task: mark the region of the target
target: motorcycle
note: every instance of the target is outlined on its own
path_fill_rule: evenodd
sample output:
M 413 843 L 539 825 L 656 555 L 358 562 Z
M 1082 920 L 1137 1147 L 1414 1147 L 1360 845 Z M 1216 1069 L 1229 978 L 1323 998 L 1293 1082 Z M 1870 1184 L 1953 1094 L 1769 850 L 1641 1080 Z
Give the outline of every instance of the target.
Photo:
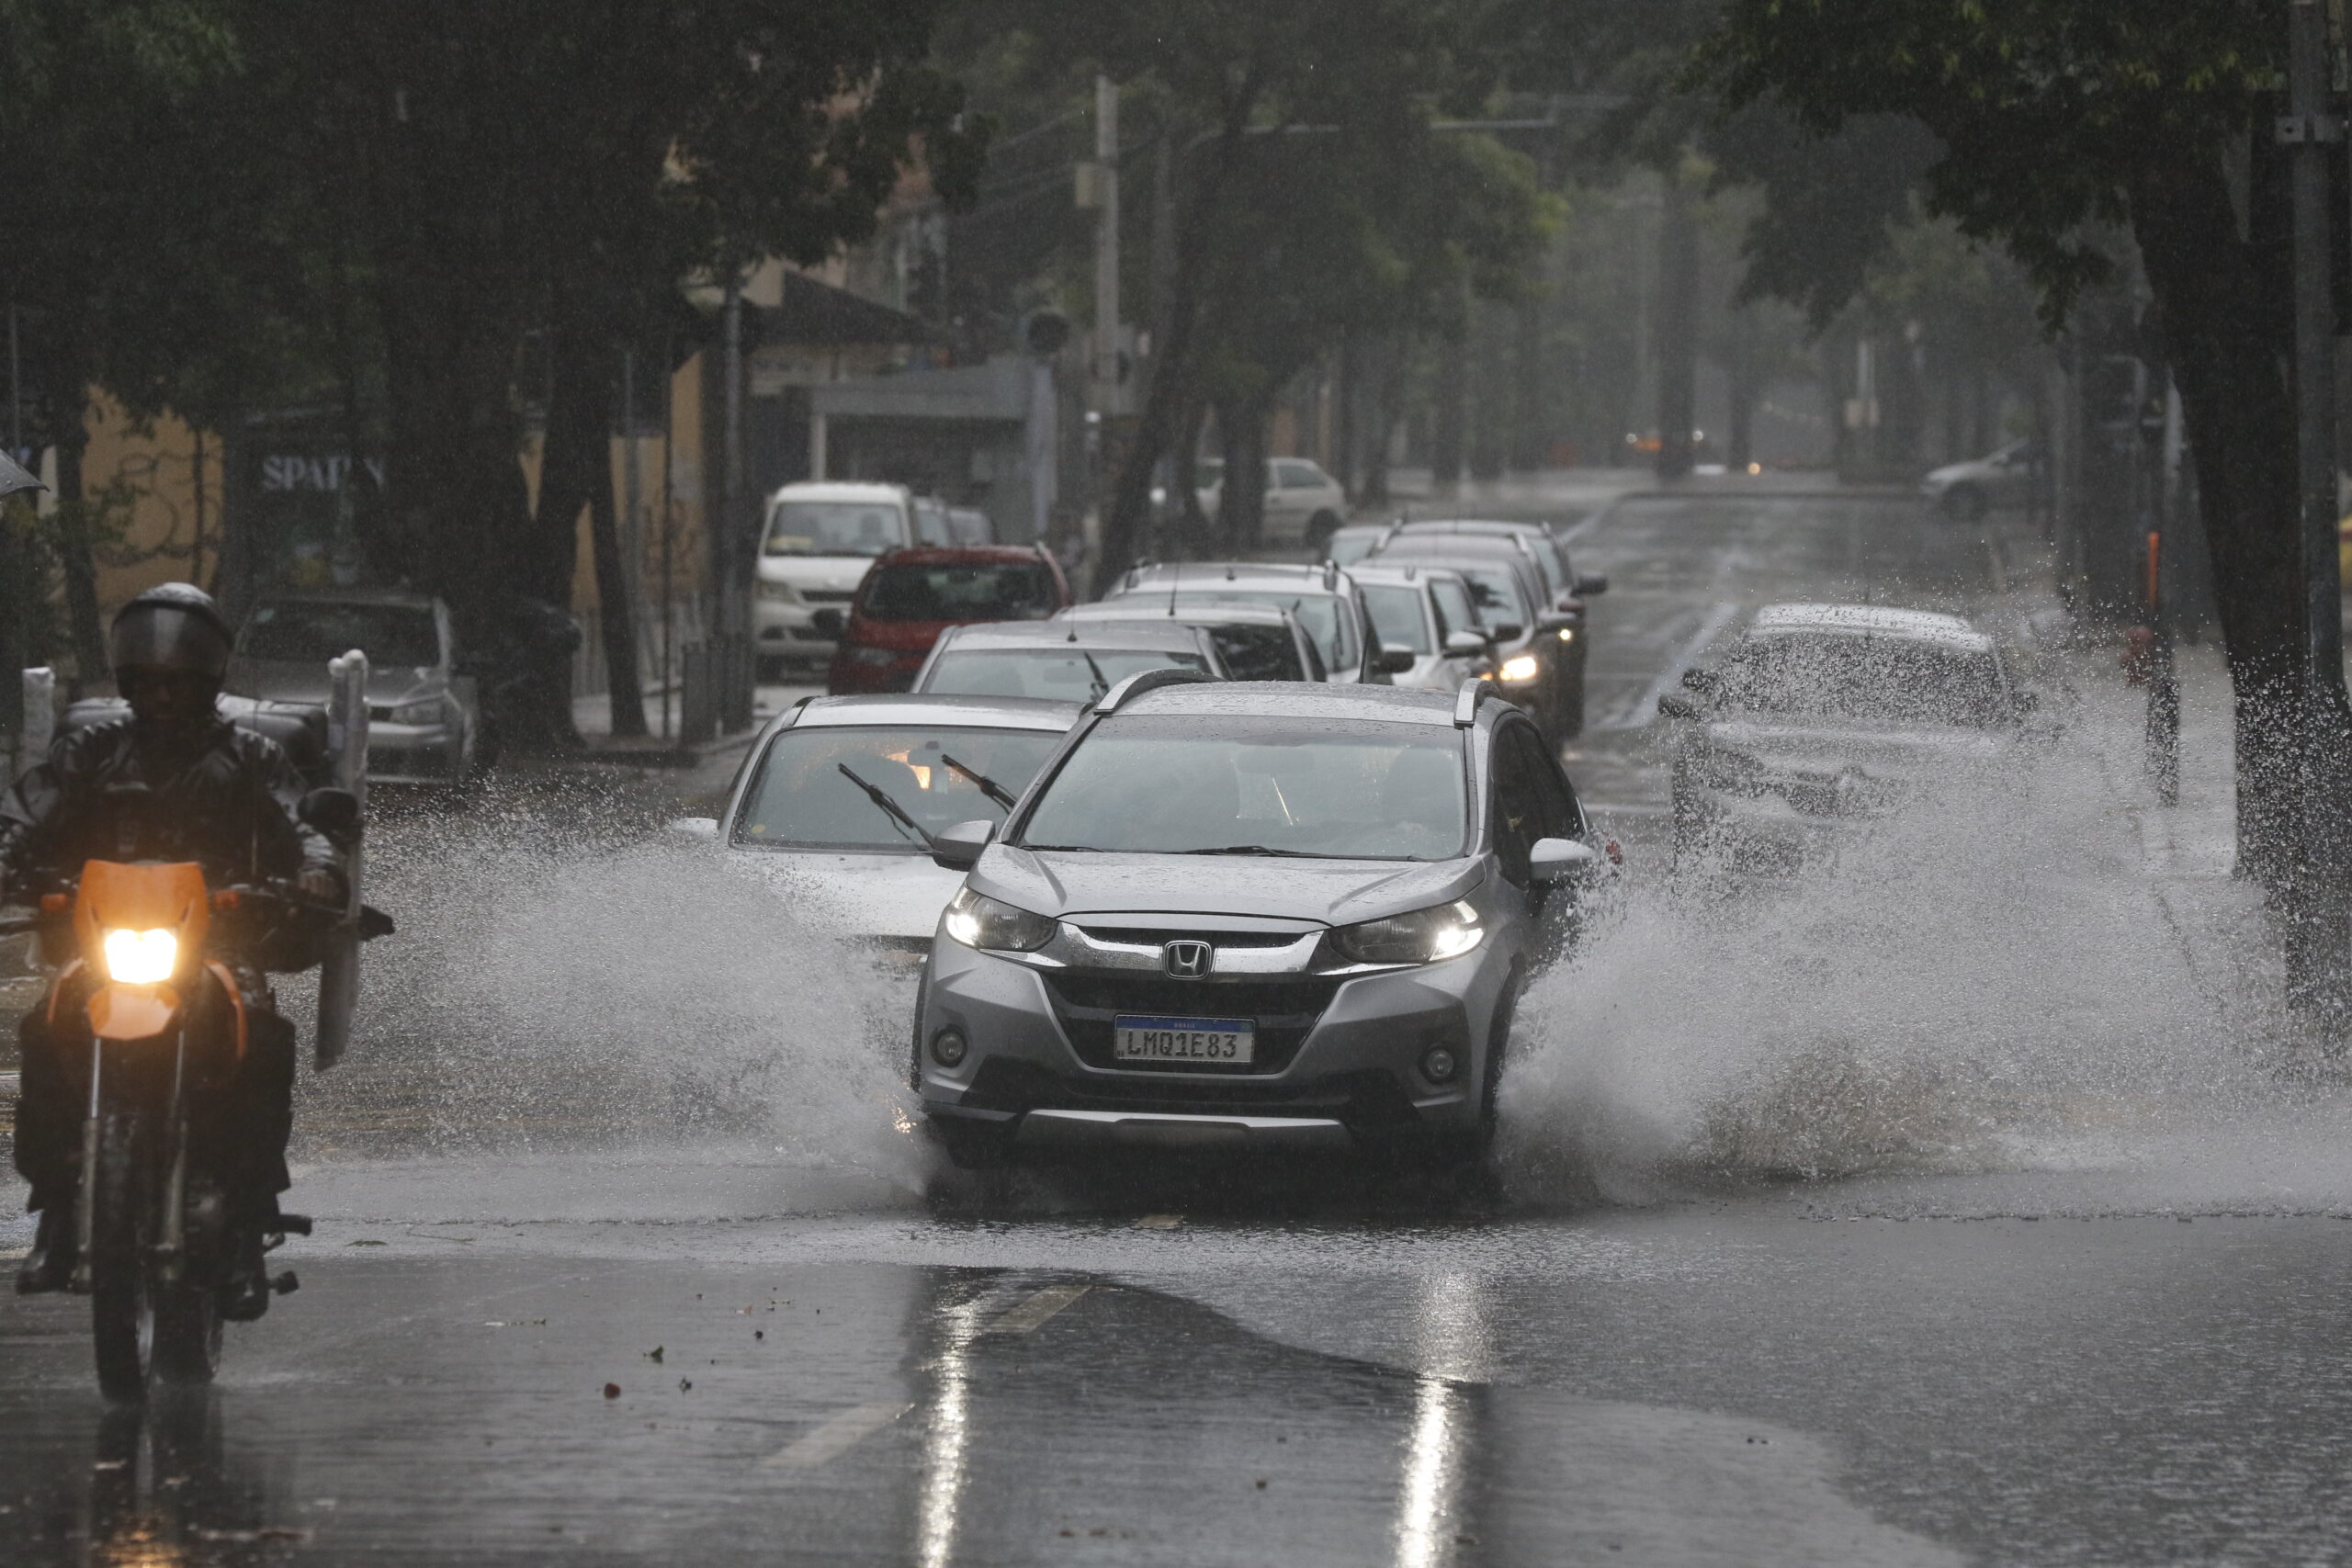
M 96 1368 L 102 1393 L 118 1403 L 142 1400 L 151 1382 L 200 1384 L 213 1378 L 223 1336 L 220 1303 L 236 1245 L 226 1190 L 195 1156 L 209 1096 L 231 1082 L 248 1045 L 245 992 L 225 955 L 262 971 L 309 968 L 340 929 L 362 939 L 389 932 L 390 921 L 373 909 L 317 905 L 283 885 L 209 886 L 199 864 L 89 860 L 67 889 L 44 894 L 36 915 L 0 922 L 0 934 L 34 930 L 62 964 L 43 1001 L 53 1033 L 71 1035 L 75 1014 L 89 1038 L 75 1261 L 69 1290 L 91 1297 Z M 315 790 L 303 814 L 336 820 L 356 817 L 356 803 L 342 791 Z M 308 1219 L 286 1213 L 272 1221 L 266 1250 L 311 1229 Z M 269 1281 L 280 1295 L 299 1287 L 290 1270 Z

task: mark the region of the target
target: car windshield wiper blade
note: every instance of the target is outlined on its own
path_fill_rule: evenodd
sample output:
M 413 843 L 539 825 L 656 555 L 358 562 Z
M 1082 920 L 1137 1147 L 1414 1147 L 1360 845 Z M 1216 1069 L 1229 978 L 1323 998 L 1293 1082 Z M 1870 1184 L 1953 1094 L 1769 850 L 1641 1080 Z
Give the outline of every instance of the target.
M 991 779 L 943 752 L 941 758 L 943 765 L 968 778 L 989 799 L 1009 813 L 1016 803 L 1016 797 Z
M 917 837 L 928 848 L 936 848 L 936 840 L 910 813 L 884 790 L 864 779 L 843 762 L 836 765 L 840 773 L 866 794 L 868 797 L 896 823 Z
M 1049 844 L 1023 843 L 1013 847 L 1034 852 L 1105 852 L 1097 846 L 1072 844 Z
M 1091 697 L 1098 699 L 1106 694 L 1109 688 L 1109 683 L 1100 665 L 1089 650 L 1080 648 L 1080 652 L 1089 668 L 1092 683 Z
M 1278 848 L 1257 844 L 1243 844 L 1211 848 L 1204 848 L 1174 852 L 1178 853 L 1193 855 L 1258 856 L 1293 858 L 1331 858 L 1318 852 Z

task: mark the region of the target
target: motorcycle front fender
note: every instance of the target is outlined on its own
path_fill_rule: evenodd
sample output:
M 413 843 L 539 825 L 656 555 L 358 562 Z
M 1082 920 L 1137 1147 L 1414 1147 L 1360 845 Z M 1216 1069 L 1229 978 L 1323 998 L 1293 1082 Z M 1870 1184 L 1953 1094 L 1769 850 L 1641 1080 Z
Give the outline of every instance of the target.
M 125 1043 L 152 1039 L 170 1032 L 179 1017 L 184 1002 L 174 987 L 163 985 L 132 985 L 110 983 L 100 987 L 90 998 L 86 1009 L 93 1033 L 100 1041 Z

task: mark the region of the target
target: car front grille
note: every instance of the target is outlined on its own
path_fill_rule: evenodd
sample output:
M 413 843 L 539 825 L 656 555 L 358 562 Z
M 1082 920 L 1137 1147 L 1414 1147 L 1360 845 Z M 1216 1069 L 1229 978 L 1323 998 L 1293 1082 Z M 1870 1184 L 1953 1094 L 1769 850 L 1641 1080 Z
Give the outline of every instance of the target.
M 821 604 L 848 603 L 854 597 L 855 590 L 803 589 L 798 591 L 801 598 L 806 602 Z
M 1287 1068 L 1343 981 L 1329 978 L 1235 981 L 1183 980 L 1147 974 L 1089 974 L 1063 970 L 1041 975 L 1057 1018 L 1081 1061 L 1092 1068 L 1141 1072 L 1213 1073 L 1246 1076 L 1278 1073 Z M 1114 1017 L 1128 1014 L 1252 1020 L 1256 1029 L 1255 1061 L 1247 1065 L 1122 1062 L 1114 1059 Z

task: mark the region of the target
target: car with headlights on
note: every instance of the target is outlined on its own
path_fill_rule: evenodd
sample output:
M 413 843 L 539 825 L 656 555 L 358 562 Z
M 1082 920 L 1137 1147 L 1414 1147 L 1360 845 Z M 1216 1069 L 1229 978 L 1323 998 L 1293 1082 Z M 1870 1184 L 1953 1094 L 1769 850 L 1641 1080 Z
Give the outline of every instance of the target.
M 1451 570 L 1409 563 L 1398 565 L 1367 561 L 1351 571 L 1363 594 L 1374 636 L 1379 640 L 1394 685 L 1421 690 L 1457 691 L 1464 680 L 1492 671 L 1494 645 L 1478 616 L 1475 595 L 1467 581 Z
M 1389 679 L 1367 637 L 1367 616 L 1361 595 L 1349 574 L 1329 562 L 1316 566 L 1255 561 L 1147 563 L 1129 570 L 1104 596 L 1105 600 L 1141 599 L 1171 606 L 1227 604 L 1256 604 L 1284 610 L 1296 616 L 1316 642 L 1329 682 L 1385 683 Z
M 1207 631 L 1189 625 L 1146 622 L 1080 625 L 1057 619 L 1050 622 L 984 623 L 952 628 L 944 632 L 914 681 L 913 691 L 924 694 L 1034 697 L 1080 703 L 1099 698 L 1119 681 L 1148 669 L 1182 668 L 1224 679 L 1227 670 Z
M 2035 703 L 2017 688 L 1995 639 L 1958 615 L 1877 605 L 1789 604 L 1766 606 L 1735 637 L 1720 660 L 1684 672 L 1682 692 L 1660 697 L 1659 716 L 1671 722 L 1673 842 L 1677 866 L 1696 863 L 1743 874 L 1781 878 L 1834 860 L 1848 839 L 1939 783 L 1997 772 Z
M 901 694 L 812 698 L 775 719 L 754 743 L 718 818 L 686 818 L 672 825 L 681 833 L 710 840 L 771 871 L 794 905 L 842 936 L 867 945 L 881 962 L 911 971 L 925 954 L 942 911 L 962 879 L 934 863 L 930 852 L 935 837 L 948 825 L 1001 819 L 1060 743 L 1080 709 L 1069 702 Z
M 1582 731 L 1584 713 L 1583 615 L 1552 606 L 1544 574 L 1527 545 L 1512 537 L 1447 534 L 1417 535 L 1405 529 L 1367 559 L 1366 565 L 1443 567 L 1459 574 L 1471 585 L 1480 615 L 1495 643 L 1496 679 L 1509 696 L 1530 710 L 1548 738 L 1556 745 Z
M 1257 604 L 1182 602 L 1131 596 L 1071 607 L 1056 617 L 1056 622 L 1083 628 L 1120 625 L 1197 627 L 1209 635 L 1225 666 L 1227 678 L 1238 681 L 1324 681 L 1328 675 L 1317 646 L 1302 623 L 1288 611 Z
M 1312 683 L 1227 683 L 1166 670 L 1123 681 L 1087 712 L 1010 817 L 947 829 L 934 858 L 969 874 L 942 917 L 919 998 L 912 1072 L 929 1123 L 957 1164 L 981 1167 L 1037 1153 L 1114 1149 L 1363 1152 L 1390 1162 L 1458 1168 L 1486 1155 L 1522 987 L 1568 943 L 1611 867 L 1553 751 L 1522 711 L 1477 681 L 1456 694 Z
M 467 784 L 488 761 L 478 688 L 473 676 L 459 673 L 459 653 L 448 607 L 436 597 L 399 591 L 346 590 L 268 596 L 254 603 L 239 629 L 223 685 L 225 693 L 266 705 L 326 705 L 329 694 L 328 662 L 356 648 L 368 656 L 368 779 L 371 784 L 447 787 Z

